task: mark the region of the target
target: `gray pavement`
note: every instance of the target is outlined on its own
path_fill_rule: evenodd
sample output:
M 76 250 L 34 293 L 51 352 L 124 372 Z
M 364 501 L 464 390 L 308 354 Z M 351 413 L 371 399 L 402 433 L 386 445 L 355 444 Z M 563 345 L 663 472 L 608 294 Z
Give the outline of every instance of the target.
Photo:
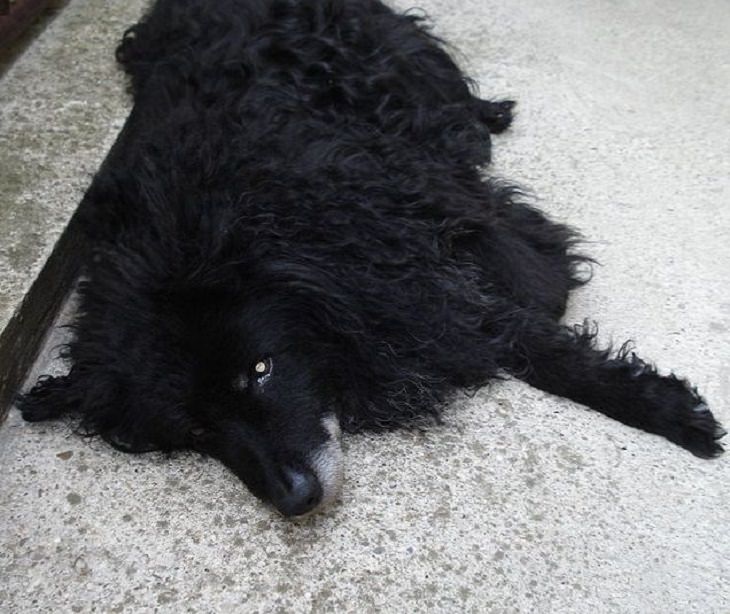
M 138 0 L 114 3 L 112 9 L 105 0 L 73 0 L 0 79 L 0 297 L 0 332 L 4 329 L 44 264 L 80 199 L 92 175 L 98 167 L 121 127 L 128 111 L 128 103 L 121 78 L 115 69 L 113 49 L 123 30 L 140 15 L 145 2 Z
M 258 502 L 220 464 L 190 454 L 125 456 L 96 441 L 80 440 L 63 424 L 25 425 L 14 410 L 0 430 L 0 605 L 3 612 L 529 612 L 730 613 L 730 454 L 713 462 L 701 460 L 659 438 L 630 429 L 572 403 L 509 381 L 456 401 L 443 426 L 426 432 L 346 438 L 346 481 L 340 502 L 325 513 L 300 522 L 286 521 Z M 596 318 L 605 340 L 634 338 L 642 355 L 695 381 L 719 418 L 730 424 L 730 37 L 730 5 L 725 1 L 640 0 L 620 2 L 557 0 L 425 0 L 418 3 L 436 18 L 437 31 L 461 49 L 460 59 L 489 95 L 515 96 L 520 102 L 514 129 L 495 140 L 495 172 L 532 187 L 541 208 L 580 227 L 590 241 L 588 249 L 602 263 L 592 283 L 574 296 L 567 319 Z M 114 32 L 138 13 L 141 2 L 114 3 L 74 0 L 0 83 L 42 80 L 45 54 L 82 52 L 87 44 L 99 87 L 75 91 L 76 69 L 47 86 L 59 109 L 37 122 L 17 89 L 0 128 L 20 131 L 31 141 L 39 175 L 22 202 L 50 218 L 58 201 L 69 208 L 125 116 L 121 80 L 109 61 Z M 64 368 L 54 359 L 54 338 L 35 367 L 40 372 Z M 4 202 L 18 193 L 3 161 L 0 194 Z M 45 131 L 72 130 L 80 134 L 78 144 Z

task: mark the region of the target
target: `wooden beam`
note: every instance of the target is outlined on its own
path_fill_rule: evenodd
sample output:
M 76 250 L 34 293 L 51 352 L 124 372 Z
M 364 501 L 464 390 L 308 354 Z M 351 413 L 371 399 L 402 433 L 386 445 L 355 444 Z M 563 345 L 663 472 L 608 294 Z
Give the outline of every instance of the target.
M 12 42 L 25 30 L 32 24 L 34 20 L 50 2 L 50 0 L 0 0 L 0 49 L 7 47 Z

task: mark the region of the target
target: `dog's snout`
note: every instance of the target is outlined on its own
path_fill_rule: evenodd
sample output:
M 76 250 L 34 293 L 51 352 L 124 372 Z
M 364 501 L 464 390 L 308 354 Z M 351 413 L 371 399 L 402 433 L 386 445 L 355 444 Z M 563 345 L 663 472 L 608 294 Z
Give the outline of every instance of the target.
M 298 516 L 306 514 L 316 508 L 322 502 L 323 491 L 318 479 L 312 471 L 289 467 L 284 467 L 282 472 L 283 481 L 272 501 L 279 511 L 286 516 Z

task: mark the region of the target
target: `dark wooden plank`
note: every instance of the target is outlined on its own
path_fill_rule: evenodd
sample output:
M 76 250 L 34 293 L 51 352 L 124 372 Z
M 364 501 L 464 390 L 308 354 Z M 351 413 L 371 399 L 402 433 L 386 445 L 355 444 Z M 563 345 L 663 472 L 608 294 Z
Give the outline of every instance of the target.
M 32 24 L 34 20 L 43 10 L 49 4 L 51 0 L 16 0 L 12 2 L 9 0 L 0 0 L 0 49 L 7 47 L 13 41 L 27 28 Z

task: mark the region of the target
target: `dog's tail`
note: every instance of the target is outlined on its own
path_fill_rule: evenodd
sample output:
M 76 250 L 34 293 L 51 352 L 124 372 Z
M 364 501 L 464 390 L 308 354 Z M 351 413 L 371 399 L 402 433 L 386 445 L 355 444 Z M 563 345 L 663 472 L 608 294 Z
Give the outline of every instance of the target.
M 718 440 L 726 434 L 715 419 L 704 400 L 688 382 L 673 375 L 663 376 L 651 365 L 638 358 L 627 343 L 616 352 L 596 348 L 596 327 L 586 324 L 569 328 L 549 319 L 531 315 L 519 319 L 519 325 L 509 333 L 510 356 L 505 356 L 503 363 L 508 372 L 541 390 L 577 401 L 625 424 L 661 435 L 700 457 L 708 458 L 717 456 L 724 451 Z

